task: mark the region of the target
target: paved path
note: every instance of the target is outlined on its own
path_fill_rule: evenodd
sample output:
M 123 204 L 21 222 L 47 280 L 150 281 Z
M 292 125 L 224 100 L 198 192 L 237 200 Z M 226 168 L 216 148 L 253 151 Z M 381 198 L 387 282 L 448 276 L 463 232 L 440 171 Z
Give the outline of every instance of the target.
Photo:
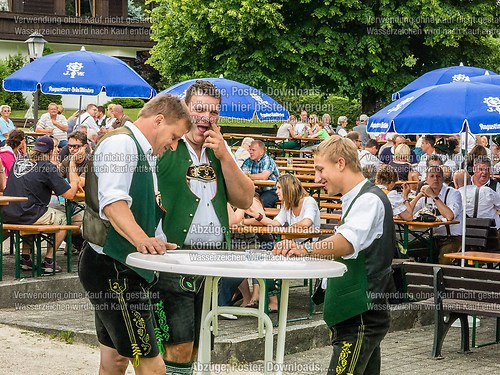
M 383 350 L 382 375 L 396 375 L 407 374 L 424 375 L 435 374 L 444 375 L 483 374 L 494 375 L 500 373 L 500 346 L 496 345 L 475 349 L 470 353 L 465 355 L 457 352 L 459 345 L 459 328 L 452 328 L 446 339 L 443 351 L 444 359 L 435 360 L 430 357 L 433 331 L 432 325 L 408 330 L 389 333 L 383 343 Z M 24 375 L 93 375 L 97 373 L 98 363 L 98 349 L 84 344 L 69 344 L 55 338 L 0 325 L 0 340 L 3 346 L 0 352 L 1 374 Z M 325 347 L 285 356 L 285 373 L 292 375 L 304 375 L 325 374 L 331 352 L 330 347 Z M 262 362 L 227 365 L 213 364 L 213 374 L 244 375 L 259 373 L 262 369 Z M 494 336 L 494 319 L 483 319 L 479 331 L 479 340 L 491 340 Z M 127 374 L 133 374 L 130 367 Z

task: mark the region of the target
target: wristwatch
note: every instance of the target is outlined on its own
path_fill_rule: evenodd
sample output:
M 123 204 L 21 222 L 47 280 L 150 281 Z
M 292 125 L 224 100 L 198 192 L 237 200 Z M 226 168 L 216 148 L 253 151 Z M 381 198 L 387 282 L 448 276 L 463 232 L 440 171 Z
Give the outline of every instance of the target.
M 313 245 L 312 247 L 313 243 L 311 242 L 306 242 L 302 245 L 304 245 L 304 249 L 306 250 L 308 254 L 312 254 L 313 252 Z
M 439 196 L 435 196 L 433 199 L 435 203 L 436 202 L 440 200 Z

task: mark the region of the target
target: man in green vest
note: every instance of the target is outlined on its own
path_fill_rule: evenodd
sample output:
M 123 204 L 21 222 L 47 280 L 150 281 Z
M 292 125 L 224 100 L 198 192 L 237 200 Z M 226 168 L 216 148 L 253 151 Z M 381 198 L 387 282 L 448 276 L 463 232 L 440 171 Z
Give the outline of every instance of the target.
M 197 81 L 186 90 L 185 101 L 191 114 L 193 125 L 191 129 L 181 140 L 175 152 L 166 152 L 158 162 L 158 181 L 166 212 L 164 217 L 163 228 L 169 242 L 175 243 L 182 249 L 229 249 L 230 237 L 227 203 L 239 208 L 245 209 L 251 206 L 254 193 L 254 185 L 239 168 L 217 125 L 221 102 L 220 91 L 208 81 Z M 192 362 L 195 356 L 199 336 L 202 298 L 201 280 L 187 275 L 161 273 L 159 281 L 152 289 L 155 294 L 159 295 L 155 311 L 158 323 L 157 338 L 165 347 L 164 357 L 168 374 L 192 374 Z
M 155 324 L 149 292 L 152 284 L 157 277 L 154 272 L 126 266 L 126 256 L 137 251 L 146 254 L 164 254 L 166 250 L 176 248 L 176 244 L 168 243 L 162 230 L 161 219 L 163 214 L 161 197 L 158 192 L 156 174 L 156 156 L 161 156 L 166 150 L 175 150 L 179 140 L 191 125 L 190 115 L 184 103 L 177 98 L 169 95 L 160 95 L 151 100 L 142 108 L 135 123 L 127 122 L 121 128 L 108 133 L 100 142 L 89 161 L 86 178 L 86 206 L 83 234 L 88 243 L 83 249 L 79 264 L 79 278 L 95 310 L 95 325 L 100 348 L 100 365 L 99 374 L 125 374 L 129 361 L 134 365 L 136 374 L 165 374 L 165 367 L 155 337 Z
M 390 293 L 394 291 L 391 264 L 395 248 L 395 231 L 391 205 L 385 193 L 363 177 L 355 145 L 351 140 L 334 135 L 319 145 L 315 153 L 316 182 L 324 183 L 329 195 L 342 194 L 342 218 L 335 234 L 322 241 L 297 245 L 294 241 L 284 241 L 277 243 L 273 253 L 291 256 L 318 256 L 333 257 L 347 266 L 347 272 L 340 278 L 329 279 L 326 287 L 324 306 L 324 320 L 332 331 L 333 354 L 327 374 L 380 374 L 380 343 L 389 329 L 390 318 L 387 301 Z

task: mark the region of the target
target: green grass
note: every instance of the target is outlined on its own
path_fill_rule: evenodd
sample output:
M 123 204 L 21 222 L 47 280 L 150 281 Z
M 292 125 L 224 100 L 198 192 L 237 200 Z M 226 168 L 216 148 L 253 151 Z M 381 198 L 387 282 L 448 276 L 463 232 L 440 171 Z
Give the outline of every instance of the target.
M 226 118 L 222 118 L 218 121 L 220 126 L 238 126 L 245 127 L 268 128 L 273 128 L 275 123 L 279 125 L 281 123 L 272 121 L 260 122 L 256 117 L 250 121 L 241 120 Z M 123 111 L 127 115 L 133 120 L 137 119 L 140 108 L 130 108 Z M 13 110 L 11 114 L 11 119 L 24 119 L 25 113 L 26 115 L 26 110 Z M 64 115 L 68 117 L 77 109 L 65 109 Z M 43 110 L 38 112 L 40 117 L 46 111 Z
M 75 336 L 74 332 L 70 331 L 61 331 L 57 333 L 49 336 L 51 339 L 61 341 L 66 343 L 67 344 L 73 344 L 74 342 L 74 336 Z

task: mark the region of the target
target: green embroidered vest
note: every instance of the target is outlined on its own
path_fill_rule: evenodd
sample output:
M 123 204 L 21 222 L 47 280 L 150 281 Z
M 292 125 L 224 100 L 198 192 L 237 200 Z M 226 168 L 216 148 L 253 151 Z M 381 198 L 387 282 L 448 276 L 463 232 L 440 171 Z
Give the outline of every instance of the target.
M 102 220 L 99 216 L 98 183 L 93 161 L 94 153 L 89 160 L 88 171 L 86 177 L 86 208 L 84 216 L 84 238 L 90 242 L 103 247 L 103 252 L 107 255 L 125 265 L 126 257 L 130 254 L 136 252 L 136 248 L 128 240 L 123 237 L 110 225 L 109 221 Z M 152 171 L 143 151 L 130 129 L 123 127 L 107 134 L 103 139 L 119 134 L 126 134 L 134 140 L 138 152 L 137 165 L 133 173 L 132 181 L 129 193 L 132 199 L 130 209 L 137 223 L 149 237 L 154 237 L 156 229 L 162 216 L 162 212 L 156 203 Z M 149 282 L 153 281 L 155 272 L 133 267 L 126 265 Z
M 166 151 L 158 162 L 157 172 L 159 189 L 162 197 L 163 206 L 166 212 L 163 222 L 163 229 L 166 235 L 168 241 L 176 244 L 182 248 L 188 233 L 200 200 L 189 188 L 186 177 L 188 169 L 193 163 L 186 145 L 181 139 L 178 144 L 176 151 Z M 211 165 L 214 169 L 216 173 L 217 192 L 212 201 L 216 214 L 223 228 L 224 237 L 228 248 L 230 248 L 230 239 L 229 222 L 227 210 L 227 199 L 225 182 L 220 161 L 217 158 L 212 150 L 207 148 L 206 152 Z
M 373 303 L 385 303 L 385 296 L 394 289 L 391 266 L 396 243 L 395 229 L 391 205 L 386 195 L 377 187 L 370 182 L 366 182 L 343 215 L 339 225 L 343 224 L 353 204 L 364 193 L 374 193 L 383 203 L 385 211 L 382 236 L 374 241 L 369 247 L 360 251 L 356 259 L 335 259 L 347 266 L 347 272 L 340 278 L 329 278 L 325 293 L 324 312 L 324 319 L 328 326 L 331 327 L 346 320 L 369 310 L 373 308 Z

